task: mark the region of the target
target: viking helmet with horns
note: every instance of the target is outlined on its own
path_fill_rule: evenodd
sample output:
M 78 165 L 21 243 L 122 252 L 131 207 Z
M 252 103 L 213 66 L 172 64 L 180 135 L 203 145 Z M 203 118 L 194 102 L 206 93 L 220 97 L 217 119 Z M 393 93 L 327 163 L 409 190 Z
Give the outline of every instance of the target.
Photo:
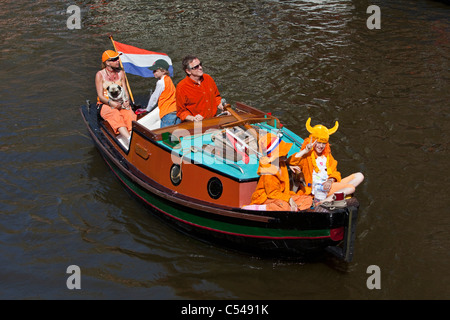
M 322 125 L 317 125 L 313 127 L 310 126 L 311 118 L 308 118 L 307 122 L 306 123 L 306 127 L 308 131 L 311 135 L 312 139 L 318 141 L 318 142 L 327 143 L 329 139 L 329 136 L 336 132 L 339 125 L 337 120 L 333 128 L 329 129 Z

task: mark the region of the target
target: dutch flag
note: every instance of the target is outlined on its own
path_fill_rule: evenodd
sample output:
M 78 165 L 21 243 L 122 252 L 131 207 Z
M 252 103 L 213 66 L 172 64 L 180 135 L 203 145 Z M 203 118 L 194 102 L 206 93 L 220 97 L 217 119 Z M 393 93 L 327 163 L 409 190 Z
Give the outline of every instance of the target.
M 122 53 L 121 57 L 121 61 L 125 72 L 131 74 L 147 78 L 154 77 L 153 72 L 147 68 L 153 65 L 156 60 L 163 59 L 167 61 L 169 65 L 170 76 L 173 77 L 173 69 L 172 62 L 169 56 L 164 53 L 154 52 L 142 49 L 118 42 L 113 40 L 117 52 Z

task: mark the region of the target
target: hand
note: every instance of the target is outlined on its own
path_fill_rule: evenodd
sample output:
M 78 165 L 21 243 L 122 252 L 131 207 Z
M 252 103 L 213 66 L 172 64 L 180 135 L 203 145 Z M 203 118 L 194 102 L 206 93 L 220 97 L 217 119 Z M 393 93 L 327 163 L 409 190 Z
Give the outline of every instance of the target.
M 204 119 L 202 115 L 198 114 L 195 116 L 194 116 L 192 121 L 202 121 Z
M 294 200 L 293 201 L 292 196 L 289 200 L 289 204 L 291 208 L 291 211 L 298 211 L 298 207 Z
M 121 104 L 115 101 L 109 100 L 109 106 L 114 109 L 118 109 L 121 108 Z
M 130 104 L 128 100 L 125 100 L 123 104 L 122 105 L 123 108 L 128 109 L 130 108 Z
M 139 115 L 140 114 L 145 113 L 148 111 L 144 108 L 140 108 L 136 110 L 135 113 L 135 114 Z
M 312 150 L 314 146 L 317 141 L 317 140 L 311 143 L 307 144 L 304 149 L 303 149 L 299 152 L 295 154 L 296 159 L 297 158 L 300 158 L 307 154 Z
M 331 179 L 330 179 L 326 181 L 322 184 L 324 191 L 327 191 L 328 192 L 331 188 L 333 180 Z
M 314 142 L 313 140 L 313 142 L 306 145 L 305 149 L 308 154 L 311 150 L 312 150 L 314 146 L 317 141 L 316 139 Z
M 299 166 L 289 166 L 290 170 L 295 174 L 298 174 L 302 172 Z

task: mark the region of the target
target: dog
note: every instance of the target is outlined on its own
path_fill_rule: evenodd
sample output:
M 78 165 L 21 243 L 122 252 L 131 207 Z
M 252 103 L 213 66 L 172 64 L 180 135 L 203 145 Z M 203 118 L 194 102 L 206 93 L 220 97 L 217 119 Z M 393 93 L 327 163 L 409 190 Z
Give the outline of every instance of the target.
M 113 101 L 120 103 L 124 109 L 130 109 L 128 108 L 123 107 L 124 99 L 124 92 L 123 88 L 119 85 L 115 84 L 112 84 L 108 86 L 106 90 L 107 90 L 108 97 Z

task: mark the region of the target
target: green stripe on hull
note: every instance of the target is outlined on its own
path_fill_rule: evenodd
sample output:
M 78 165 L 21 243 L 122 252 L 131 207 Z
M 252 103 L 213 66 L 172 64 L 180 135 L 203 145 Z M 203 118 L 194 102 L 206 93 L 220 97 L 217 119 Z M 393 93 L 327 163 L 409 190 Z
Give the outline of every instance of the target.
M 137 195 L 155 207 L 176 219 L 183 221 L 185 223 L 209 229 L 218 232 L 238 235 L 251 237 L 272 238 L 320 238 L 329 237 L 330 233 L 329 229 L 315 230 L 301 230 L 289 229 L 291 230 L 264 228 L 240 225 L 215 220 L 206 218 L 183 211 L 173 207 L 145 190 L 138 185 L 134 183 L 119 169 L 111 162 L 107 160 L 108 163 L 116 175 Z

